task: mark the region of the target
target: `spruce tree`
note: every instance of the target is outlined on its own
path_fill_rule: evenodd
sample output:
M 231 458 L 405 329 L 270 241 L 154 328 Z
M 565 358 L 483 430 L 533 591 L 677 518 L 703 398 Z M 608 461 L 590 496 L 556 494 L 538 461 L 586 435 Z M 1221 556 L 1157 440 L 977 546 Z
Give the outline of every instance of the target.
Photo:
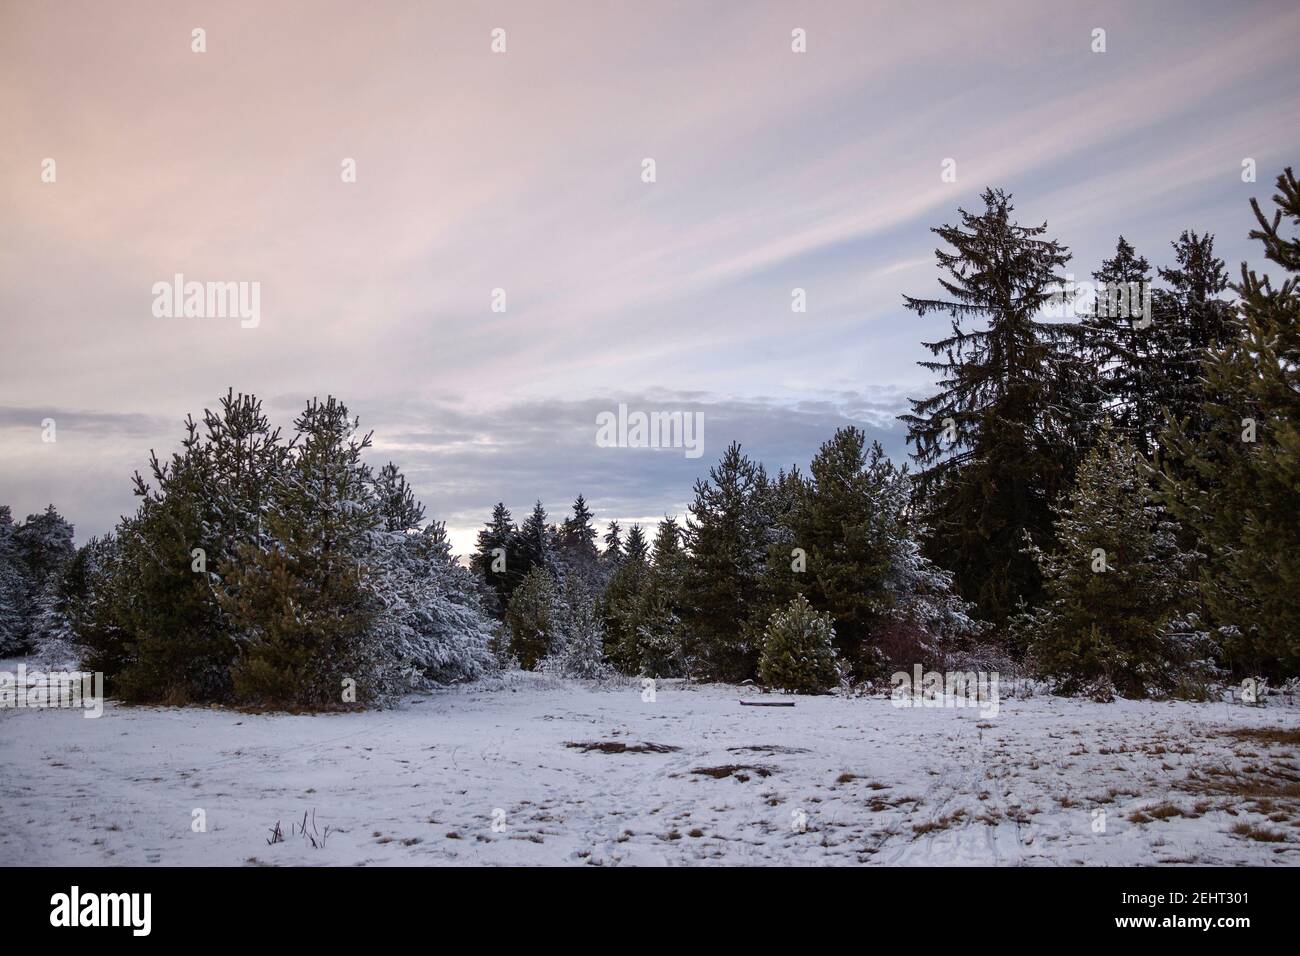
M 764 521 L 770 512 L 760 503 L 767 482 L 759 467 L 743 454 L 739 445 L 732 442 L 707 478 L 696 480 L 685 531 L 690 556 L 683 588 L 684 627 L 691 638 L 685 652 L 700 662 L 705 674 L 712 679 L 739 681 L 755 676 L 762 634 L 754 619 L 762 610 L 763 579 L 769 530 Z
M 1092 314 L 1084 322 L 1090 347 L 1097 366 L 1103 411 L 1110 419 L 1113 429 L 1127 438 L 1142 454 L 1150 454 L 1163 419 L 1158 388 L 1164 373 L 1164 359 L 1153 309 L 1150 321 L 1141 314 L 1145 304 L 1150 302 L 1151 265 L 1146 258 L 1137 254 L 1133 246 L 1120 235 L 1113 255 L 1092 275 L 1098 284 L 1098 297 Z
M 639 524 L 633 523 L 629 531 L 627 541 L 624 547 L 626 559 L 644 563 L 648 557 L 648 546 L 643 529 Z
M 991 188 L 983 194 L 985 209 L 980 215 L 960 210 L 961 224 L 933 229 L 952 248 L 936 250 L 937 261 L 948 277 L 939 279 L 948 299 L 905 298 L 906 307 L 921 317 L 934 310 L 951 316 L 953 334 L 925 345 L 938 360 L 919 363 L 940 378 L 937 394 L 912 402 L 913 413 L 903 416 L 919 464 L 918 503 L 929 532 L 929 555 L 953 571 L 961 595 L 976 602 L 985 618 L 1001 623 L 1021 600 L 1035 601 L 1042 585 L 1036 566 L 1023 547 L 1026 532 L 1040 544 L 1051 541 L 1051 504 L 1068 478 L 1080 450 L 1078 435 L 1094 411 L 1087 363 L 1078 348 L 1078 329 L 1067 323 L 1038 321 L 1040 310 L 1059 298 L 1064 281 L 1059 271 L 1070 259 L 1066 247 L 1044 237 L 1047 225 L 1024 227 L 1013 221 L 1010 196 Z
M 1134 446 L 1105 426 L 1096 447 L 1084 461 L 1069 496 L 1056 507 L 1056 545 L 1050 553 L 1033 550 L 1045 577 L 1046 602 L 1015 621 L 1037 669 L 1067 693 L 1086 691 L 1106 698 L 1111 688 L 1127 698 L 1169 692 L 1192 676 L 1192 665 L 1205 657 L 1206 643 L 1194 613 L 1196 555 L 1180 548 L 1177 525 L 1158 502 Z
M 520 556 L 515 550 L 517 531 L 509 510 L 499 501 L 495 506 L 490 520 L 477 536 L 476 551 L 471 560 L 471 567 L 487 587 L 495 599 L 490 610 L 496 617 L 504 617 L 512 592 L 524 575 L 520 570 Z
M 1203 405 L 1208 397 L 1204 390 L 1203 364 L 1209 350 L 1220 348 L 1237 334 L 1232 305 L 1218 296 L 1228 287 L 1228 277 L 1223 261 L 1214 255 L 1214 236 L 1207 234 L 1199 235 L 1194 231 L 1184 231 L 1173 245 L 1176 266 L 1159 269 L 1159 276 L 1170 288 L 1155 291 L 1153 299 L 1154 331 L 1160 358 L 1151 401 L 1169 419 L 1188 422 L 1188 430 L 1195 433 L 1210 425 L 1203 413 Z
M 1194 532 L 1206 557 L 1201 580 L 1203 599 L 1223 639 L 1228 664 L 1240 675 L 1296 676 L 1300 671 L 1300 578 L 1300 513 L 1300 238 L 1300 188 L 1290 167 L 1277 178 L 1271 218 L 1251 199 L 1258 226 L 1249 236 L 1261 242 L 1265 257 L 1284 273 L 1279 285 L 1242 264 L 1240 281 L 1232 287 L 1241 299 L 1234 330 L 1220 335 L 1220 345 L 1207 352 L 1201 371 L 1206 387 L 1197 419 L 1175 420 L 1164 436 L 1165 453 L 1158 478 L 1162 496 L 1179 520 Z
M 560 527 L 557 536 L 558 560 L 565 572 L 565 576 L 576 573 L 590 586 L 595 586 L 597 578 L 598 551 L 596 545 L 597 531 L 593 524 L 593 514 L 588 508 L 584 497 L 580 493 L 574 502 L 571 515 L 565 518 Z
M 547 522 L 547 514 L 539 499 L 527 519 L 520 526 L 513 551 L 517 554 L 518 573 L 525 576 L 535 567 L 542 567 L 555 577 L 559 570 L 554 549 L 554 530 Z

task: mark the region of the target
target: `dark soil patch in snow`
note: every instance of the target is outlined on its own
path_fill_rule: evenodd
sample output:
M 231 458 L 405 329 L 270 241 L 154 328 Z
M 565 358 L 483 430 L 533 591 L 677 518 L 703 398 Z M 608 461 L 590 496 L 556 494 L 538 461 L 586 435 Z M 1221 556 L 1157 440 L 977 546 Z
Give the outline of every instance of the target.
M 709 776 L 715 779 L 721 779 L 732 776 L 743 782 L 749 780 L 751 774 L 764 778 L 770 776 L 773 772 L 773 768 L 755 765 L 723 765 L 715 767 L 693 768 L 690 773 Z
M 731 747 L 727 748 L 728 752 L 738 753 L 748 752 L 771 755 L 778 754 L 797 754 L 810 752 L 805 748 L 793 747 L 778 745 L 749 745 L 751 746 Z
M 592 742 L 566 742 L 565 747 L 581 749 L 585 753 L 593 751 L 610 754 L 631 753 L 667 753 L 679 751 L 680 747 L 655 743 L 627 744 L 615 741 L 596 741 Z

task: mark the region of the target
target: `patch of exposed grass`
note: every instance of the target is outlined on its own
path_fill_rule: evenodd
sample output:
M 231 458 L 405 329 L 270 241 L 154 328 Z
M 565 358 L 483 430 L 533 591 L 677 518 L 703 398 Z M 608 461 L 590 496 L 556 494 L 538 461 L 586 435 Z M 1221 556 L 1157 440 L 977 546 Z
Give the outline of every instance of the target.
M 1239 728 L 1227 731 L 1225 735 L 1241 740 L 1247 740 L 1264 744 L 1270 744 L 1300 746 L 1300 729 L 1268 728 Z
M 773 774 L 773 768 L 756 765 L 743 765 L 735 764 L 710 767 L 693 768 L 690 773 L 703 775 L 718 779 L 734 776 L 737 780 L 744 782 L 750 779 L 750 774 L 765 778 Z
M 628 744 L 617 741 L 591 741 L 587 742 L 566 742 L 564 747 L 580 749 L 585 753 L 593 751 L 609 754 L 634 753 L 667 753 L 679 751 L 680 747 L 655 743 Z
M 1277 843 L 1288 842 L 1287 836 L 1282 832 L 1252 825 L 1243 821 L 1234 825 L 1229 831 L 1235 835 L 1246 837 L 1255 841 Z
M 913 825 L 913 832 L 918 836 L 928 833 L 949 828 L 954 824 L 962 821 L 967 815 L 965 810 L 960 809 L 954 812 L 920 824 Z

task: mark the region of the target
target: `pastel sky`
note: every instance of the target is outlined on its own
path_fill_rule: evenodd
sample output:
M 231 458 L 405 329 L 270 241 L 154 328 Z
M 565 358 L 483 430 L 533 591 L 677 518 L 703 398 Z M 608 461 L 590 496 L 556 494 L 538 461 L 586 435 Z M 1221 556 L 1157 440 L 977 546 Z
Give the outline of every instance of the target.
M 942 334 L 947 320 L 904 312 L 900 296 L 936 291 L 933 226 L 951 220 L 989 184 L 1012 190 L 1022 222 L 1047 222 L 1086 277 L 1122 234 L 1158 265 L 1182 228 L 1212 231 L 1233 274 L 1254 250 L 1248 198 L 1266 198 L 1281 167 L 1300 162 L 1300 6 L 1292 2 L 995 3 L 735 2 L 59 2 L 0 1 L 0 495 L 20 517 L 53 501 L 86 539 L 134 508 L 129 474 L 178 444 L 185 415 L 211 405 L 230 387 L 259 395 L 285 426 L 310 395 L 340 395 L 375 433 L 374 461 L 396 460 L 463 551 L 498 499 L 521 516 L 539 496 L 557 518 L 582 491 L 601 519 L 647 520 L 684 511 L 692 484 L 733 438 L 770 466 L 806 461 L 839 424 L 858 423 L 900 457 L 906 449 L 894 416 L 928 389 L 920 340 Z M 669 450 L 596 448 L 596 415 L 625 401 L 632 409 L 704 412 L 704 458 Z M 227 318 L 155 318 L 152 286 L 178 273 L 191 280 L 260 282 L 262 322 L 254 329 Z M 791 289 L 806 289 L 808 312 L 791 313 Z M 206 30 L 206 53 L 191 52 L 192 29 Z M 491 52 L 492 29 L 506 30 L 506 53 Z M 807 53 L 791 52 L 793 29 L 806 30 Z M 1257 161 L 1258 183 L 1241 181 L 1246 157 Z M 956 183 L 940 181 L 944 159 L 956 159 Z M 507 312 L 490 310 L 495 288 L 506 289 Z M 356 160 L 357 182 L 343 183 L 341 163 Z M 656 160 L 656 182 L 641 181 L 644 158 Z M 57 442 L 41 441 L 45 418 L 56 420 Z M 1094 28 L 1106 30 L 1106 52 L 1092 52 Z M 42 182 L 44 159 L 56 160 L 57 181 Z

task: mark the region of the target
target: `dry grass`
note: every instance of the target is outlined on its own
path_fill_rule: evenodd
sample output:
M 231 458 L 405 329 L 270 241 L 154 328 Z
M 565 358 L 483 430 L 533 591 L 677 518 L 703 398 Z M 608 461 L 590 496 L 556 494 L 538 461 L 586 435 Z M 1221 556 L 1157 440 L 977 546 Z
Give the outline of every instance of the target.
M 1300 746 L 1300 729 L 1266 728 L 1241 728 L 1227 731 L 1226 735 L 1240 740 L 1268 744 Z
M 742 782 L 749 780 L 751 774 L 764 778 L 770 776 L 773 772 L 772 768 L 756 765 L 721 765 L 723 766 L 695 768 L 690 771 L 692 773 L 711 777 L 715 779 L 721 779 L 731 776 Z
M 616 741 L 595 741 L 591 742 L 566 742 L 565 747 L 581 749 L 585 753 L 593 751 L 609 754 L 634 753 L 668 753 L 678 751 L 681 747 L 652 743 L 628 744 Z
M 1255 841 L 1277 843 L 1288 842 L 1287 836 L 1282 832 L 1252 825 L 1243 821 L 1236 824 L 1231 828 L 1230 832 L 1236 835 L 1246 837 Z

